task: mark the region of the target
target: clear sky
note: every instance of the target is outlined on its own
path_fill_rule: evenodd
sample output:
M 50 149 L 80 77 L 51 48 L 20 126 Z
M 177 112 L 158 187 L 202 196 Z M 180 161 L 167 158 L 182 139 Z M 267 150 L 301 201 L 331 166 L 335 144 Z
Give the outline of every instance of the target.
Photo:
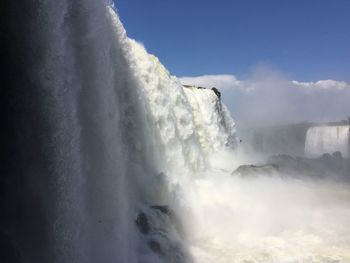
M 209 74 L 233 74 L 243 79 L 254 65 L 262 63 L 270 64 L 289 75 L 293 79 L 304 81 L 313 81 L 321 79 L 350 80 L 350 0 L 214 0 L 115 0 L 118 12 L 125 26 L 129 36 L 143 43 L 149 52 L 156 55 L 172 74 L 179 76 L 191 76 Z

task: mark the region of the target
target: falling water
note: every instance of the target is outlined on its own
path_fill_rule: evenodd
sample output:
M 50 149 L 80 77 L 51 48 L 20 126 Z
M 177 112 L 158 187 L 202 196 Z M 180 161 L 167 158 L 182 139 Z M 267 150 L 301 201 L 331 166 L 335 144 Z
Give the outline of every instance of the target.
M 9 149 L 16 147 L 21 154 L 10 159 L 4 177 L 8 185 L 15 184 L 17 180 L 22 180 L 23 193 L 14 193 L 9 186 L 5 193 L 6 204 L 1 207 L 7 216 L 2 219 L 2 232 L 11 237 L 25 262 L 37 262 L 44 258 L 51 262 L 157 262 L 160 253 L 169 261 L 191 261 L 180 235 L 179 227 L 164 214 L 159 214 L 157 207 L 167 208 L 175 217 L 182 200 L 178 197 L 182 185 L 209 166 L 208 156 L 222 148 L 231 147 L 235 139 L 235 128 L 227 110 L 212 90 L 202 96 L 194 90 L 186 93 L 180 82 L 168 73 L 155 56 L 149 55 L 139 43 L 127 37 L 124 28 L 114 10 L 103 1 L 86 1 L 50 1 L 40 2 L 8 3 L 9 12 L 20 12 L 27 7 L 28 11 L 20 23 L 9 20 L 8 32 L 17 43 L 21 43 L 17 50 L 9 45 L 8 52 L 20 52 L 21 60 L 27 64 L 16 63 L 17 55 L 9 56 L 9 76 L 17 74 L 23 78 L 8 78 L 8 99 L 3 107 L 12 114 L 15 120 L 9 124 L 8 134 L 12 134 L 12 139 L 6 143 Z M 24 207 L 38 206 L 36 210 L 30 212 L 20 211 L 19 215 L 29 226 L 13 220 L 10 211 L 16 210 L 16 203 Z M 146 236 L 139 233 L 142 226 L 135 224 L 142 214 L 147 216 L 143 223 L 151 226 Z M 207 103 L 208 111 L 197 105 Z M 17 179 L 13 169 L 13 165 L 18 166 Z M 37 241 L 27 245 L 35 234 Z M 26 199 L 25 195 L 34 196 L 36 200 Z M 18 32 L 11 31 L 18 26 Z
M 316 184 L 270 177 L 263 177 L 250 180 L 235 177 L 230 174 L 242 161 L 235 151 L 237 146 L 235 124 L 216 91 L 184 86 L 168 72 L 155 56 L 148 54 L 143 46 L 128 37 L 113 7 L 103 0 L 59 1 L 27 1 L 7 1 L 4 5 L 9 14 L 16 14 L 17 19 L 3 17 L 6 28 L 4 35 L 7 42 L 3 44 L 6 68 L 3 80 L 1 111 L 6 126 L 0 131 L 4 151 L 2 168 L 0 237 L 15 253 L 16 262 L 90 263 L 129 262 L 315 262 L 350 262 L 349 205 L 349 191 L 342 185 L 322 183 Z
M 342 126 L 327 126 L 313 127 L 308 129 L 306 137 L 305 148 L 305 152 L 308 156 L 315 157 L 319 156 L 325 153 L 332 153 L 337 151 L 341 152 L 344 157 L 348 157 L 350 149 L 350 125 L 344 125 Z

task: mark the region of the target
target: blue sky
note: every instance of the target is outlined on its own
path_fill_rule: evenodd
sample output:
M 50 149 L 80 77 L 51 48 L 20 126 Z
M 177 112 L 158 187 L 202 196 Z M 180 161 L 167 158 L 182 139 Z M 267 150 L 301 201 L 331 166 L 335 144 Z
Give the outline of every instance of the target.
M 313 1 L 299 0 L 215 0 L 117 0 L 116 6 L 129 36 L 143 43 L 149 52 L 157 55 L 172 74 L 179 76 L 192 76 L 208 74 L 233 74 L 241 78 L 245 78 L 256 64 L 269 64 L 288 75 L 292 79 L 303 81 L 315 81 L 321 79 L 350 80 L 350 0 L 317 0 Z

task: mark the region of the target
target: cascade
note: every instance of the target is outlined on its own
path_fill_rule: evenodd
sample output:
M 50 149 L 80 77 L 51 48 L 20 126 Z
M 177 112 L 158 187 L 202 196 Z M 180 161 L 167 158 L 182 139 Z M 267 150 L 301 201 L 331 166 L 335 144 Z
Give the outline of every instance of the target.
M 161 258 L 166 262 L 186 262 L 191 260 L 183 243 L 180 220 L 176 212 L 183 205 L 180 196 L 182 185 L 210 166 L 208 157 L 221 149 L 232 149 L 235 138 L 235 126 L 227 110 L 213 91 L 185 90 L 179 81 L 167 71 L 155 56 L 148 54 L 142 45 L 127 37 L 125 30 L 116 13 L 109 4 L 101 0 L 84 0 L 80 1 L 46 1 L 38 3 L 13 1 L 8 4 L 9 13 L 18 13 L 23 16 L 21 21 L 8 20 L 7 34 L 13 42 L 7 45 L 7 74 L 6 99 L 2 105 L 4 117 L 12 116 L 2 134 L 4 148 L 14 153 L 5 156 L 3 179 L 7 187 L 0 191 L 4 197 L 0 207 L 4 215 L 0 222 L 0 234 L 7 236 L 25 262 L 157 262 Z M 21 220 L 13 220 L 13 210 Z M 29 12 L 21 14 L 27 5 Z M 206 104 L 211 106 L 204 110 Z
M 306 136 L 305 147 L 305 151 L 306 155 L 312 157 L 316 157 L 320 156 L 325 153 L 332 153 L 337 151 L 341 152 L 344 157 L 348 157 L 349 155 L 350 125 L 343 125 L 341 126 L 328 126 L 312 127 L 308 129 Z

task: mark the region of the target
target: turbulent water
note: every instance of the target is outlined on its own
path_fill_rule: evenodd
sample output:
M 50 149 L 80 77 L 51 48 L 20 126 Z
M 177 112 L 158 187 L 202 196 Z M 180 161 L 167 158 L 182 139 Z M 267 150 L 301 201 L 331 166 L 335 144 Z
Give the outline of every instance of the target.
M 332 153 L 337 151 L 341 152 L 343 156 L 348 157 L 350 154 L 350 126 L 346 125 L 341 126 L 329 126 L 313 127 L 308 129 L 306 137 L 305 149 L 305 153 L 309 156 L 319 156 L 325 153 Z
M 117 262 L 280 262 L 350 262 L 350 191 L 346 185 L 325 181 L 316 182 L 268 177 L 248 179 L 232 176 L 231 172 L 242 162 L 248 162 L 237 154 L 236 128 L 230 114 L 217 93 L 212 90 L 184 86 L 165 69 L 156 57 L 147 53 L 143 46 L 128 37 L 113 7 L 102 1 L 28 1 L 8 1 L 4 6 L 8 12 L 1 26 L 6 26 L 3 44 L 6 68 L 3 80 L 1 111 L 6 126 L 1 132 L 1 140 L 4 149 L 0 192 L 1 196 L 0 240 L 12 255 L 12 262 L 102 263 Z

